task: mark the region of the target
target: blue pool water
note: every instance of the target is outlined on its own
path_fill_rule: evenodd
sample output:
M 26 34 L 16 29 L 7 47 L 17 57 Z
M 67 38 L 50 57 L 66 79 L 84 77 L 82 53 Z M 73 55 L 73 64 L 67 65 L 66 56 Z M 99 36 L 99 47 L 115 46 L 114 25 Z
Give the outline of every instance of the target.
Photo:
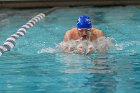
M 38 23 L 32 28 L 28 30 L 27 34 L 21 38 L 17 40 L 16 46 L 10 51 L 3 54 L 0 58 L 0 93 L 140 93 L 140 43 L 140 7 L 136 6 L 129 6 L 123 7 L 105 7 L 101 8 L 93 7 L 84 7 L 62 8 L 57 10 Z M 93 22 L 93 26 L 103 31 L 107 37 L 113 38 L 114 47 L 109 49 L 106 53 L 97 53 L 86 56 L 79 54 L 68 54 L 61 52 L 55 51 L 56 45 L 63 41 L 63 36 L 66 30 L 75 27 L 77 18 L 81 15 L 86 15 L 90 16 Z M 0 44 L 3 44 L 4 40 L 14 33 L 23 25 L 34 16 L 41 12 L 45 12 L 49 9 L 32 9 L 28 10 L 0 9 Z M 39 52 L 43 50 L 43 52 Z

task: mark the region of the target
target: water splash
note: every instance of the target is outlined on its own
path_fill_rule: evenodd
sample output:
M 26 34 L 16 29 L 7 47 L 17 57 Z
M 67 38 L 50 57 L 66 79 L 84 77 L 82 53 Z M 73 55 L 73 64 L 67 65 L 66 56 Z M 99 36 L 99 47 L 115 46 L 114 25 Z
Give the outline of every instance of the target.
M 113 38 L 109 37 L 102 37 L 100 38 L 99 38 L 95 41 L 91 42 L 86 40 L 82 41 L 72 41 L 74 40 L 66 42 L 61 42 L 55 45 L 57 46 L 55 48 L 47 47 L 49 48 L 44 48 L 38 51 L 39 55 L 41 53 L 52 53 L 59 52 L 74 53 L 81 53 L 78 48 L 79 48 L 80 43 L 86 52 L 88 51 L 88 48 L 93 48 L 93 51 L 90 53 L 105 52 L 112 47 L 116 46 L 112 43 Z
M 114 47 L 114 43 L 113 45 L 112 40 L 115 38 L 107 37 L 100 37 L 102 38 L 98 38 L 97 41 L 96 46 L 96 50 L 100 52 L 106 52 L 109 48 Z
M 138 41 L 127 41 L 125 42 L 115 43 L 114 49 L 115 49 L 117 53 L 117 50 L 120 54 L 122 51 L 124 56 L 124 54 L 129 55 L 134 55 L 138 53 L 140 53 L 139 46 L 140 48 L 140 42 Z M 120 51 L 121 51 L 121 52 L 120 53 Z
M 38 51 L 39 54 L 44 53 L 52 53 L 56 52 L 56 49 L 48 47 L 49 48 L 44 48 Z
M 99 52 L 105 52 L 110 48 L 114 46 L 114 44 L 112 42 L 113 38 L 109 37 L 103 37 L 99 38 L 95 41 L 91 42 L 86 40 L 82 41 L 72 41 L 64 42 L 60 42 L 56 47 L 57 50 L 62 51 L 69 53 L 80 53 L 78 49 L 79 44 L 80 44 L 84 45 L 81 47 L 83 47 L 85 51 L 89 51 L 88 50 L 89 47 L 87 46 L 92 46 L 93 50 L 93 52 L 96 52 L 94 53 Z
M 116 51 L 117 50 L 119 50 L 120 51 L 124 49 L 123 46 L 123 44 L 115 44 Z

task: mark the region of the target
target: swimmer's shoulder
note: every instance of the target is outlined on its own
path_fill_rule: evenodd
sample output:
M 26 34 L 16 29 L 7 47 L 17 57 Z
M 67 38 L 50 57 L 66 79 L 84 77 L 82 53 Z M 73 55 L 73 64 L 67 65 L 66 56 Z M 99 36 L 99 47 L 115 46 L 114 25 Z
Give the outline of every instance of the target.
M 73 34 L 78 30 L 76 28 L 72 28 L 65 33 L 69 34 Z
M 104 35 L 103 31 L 96 28 L 92 28 L 91 32 L 94 34 L 101 36 L 105 36 Z
M 91 31 L 94 32 L 98 32 L 96 31 L 101 32 L 102 32 L 102 31 L 96 28 L 92 28 Z
M 77 27 L 76 29 L 75 27 L 71 29 L 71 32 L 75 33 L 77 31 Z
M 76 28 L 73 28 L 71 29 L 67 31 L 66 31 L 65 35 L 65 39 L 69 38 L 70 40 L 74 35 L 75 37 L 76 32 L 75 34 L 76 30 L 75 32 Z

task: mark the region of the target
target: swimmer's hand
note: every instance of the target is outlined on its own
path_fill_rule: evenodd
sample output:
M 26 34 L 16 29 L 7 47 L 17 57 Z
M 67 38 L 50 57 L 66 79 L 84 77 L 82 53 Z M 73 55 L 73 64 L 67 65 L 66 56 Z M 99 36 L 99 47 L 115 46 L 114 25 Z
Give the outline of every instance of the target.
M 94 50 L 93 46 L 92 45 L 88 45 L 86 55 L 87 55 L 93 52 Z
M 79 44 L 77 47 L 78 52 L 82 53 L 80 54 L 85 54 L 84 48 L 82 44 Z

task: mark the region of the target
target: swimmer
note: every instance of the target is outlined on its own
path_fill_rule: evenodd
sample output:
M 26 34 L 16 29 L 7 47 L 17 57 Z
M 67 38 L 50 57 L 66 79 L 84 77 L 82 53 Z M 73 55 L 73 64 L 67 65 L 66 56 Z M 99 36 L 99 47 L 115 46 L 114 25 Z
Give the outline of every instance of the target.
M 72 40 L 73 41 L 77 41 L 75 42 L 80 41 L 86 40 L 89 41 L 95 41 L 99 38 L 104 36 L 104 34 L 101 30 L 94 28 L 92 28 L 92 24 L 90 18 L 87 16 L 80 16 L 78 19 L 77 23 L 77 27 L 75 27 L 67 31 L 64 36 L 64 42 L 67 42 Z M 91 53 L 89 52 L 92 51 L 94 50 L 91 48 L 89 48 L 87 54 Z M 81 53 L 83 53 L 83 48 L 82 51 Z M 78 47 L 81 45 L 77 46 Z
M 87 16 L 80 16 L 77 22 L 77 27 L 71 29 L 66 32 L 64 36 L 64 41 L 66 42 L 70 40 L 80 40 L 78 39 L 82 40 L 86 40 L 93 41 L 100 37 L 104 36 L 104 34 L 101 30 L 94 28 L 92 28 L 92 24 L 90 18 Z

